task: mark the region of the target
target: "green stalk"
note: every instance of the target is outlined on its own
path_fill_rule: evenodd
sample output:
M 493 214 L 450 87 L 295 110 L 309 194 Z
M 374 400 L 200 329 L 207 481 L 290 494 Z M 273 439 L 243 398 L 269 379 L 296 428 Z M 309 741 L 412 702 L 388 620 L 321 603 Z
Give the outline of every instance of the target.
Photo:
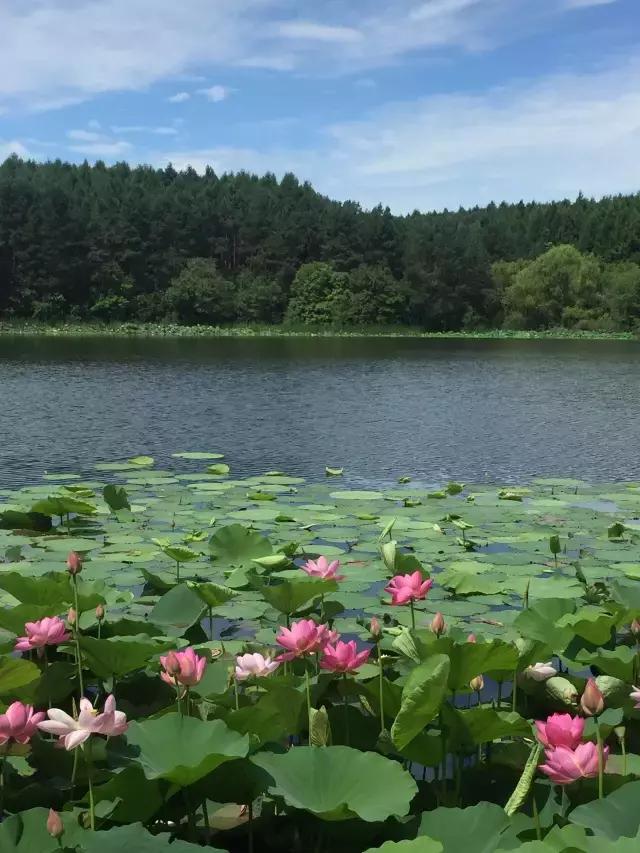
M 86 742 L 84 747 L 85 751 L 85 757 L 87 768 L 90 818 L 90 827 L 93 832 L 95 829 L 95 810 L 93 790 L 93 782 L 92 778 L 93 774 L 92 751 L 92 743 L 90 737 Z
M 415 615 L 414 604 L 413 599 L 410 599 L 410 608 L 411 612 L 412 630 L 416 631 L 415 630 L 416 626 L 415 619 Z
M 513 675 L 512 690 L 512 711 L 515 712 L 516 710 L 516 686 L 517 670 L 515 670 Z
M 177 560 L 176 562 L 176 577 L 178 584 L 180 581 L 180 564 Z
M 596 729 L 598 752 L 598 796 L 600 800 L 604 798 L 603 789 L 604 762 L 602 737 L 599 720 L 596 717 Z
M 234 684 L 235 709 L 238 710 L 239 708 L 239 698 L 238 687 L 237 678 L 236 680 L 235 676 L 233 680 Z
M 311 729 L 312 725 L 311 716 L 311 711 L 312 707 L 311 703 L 310 682 L 308 669 L 305 664 L 305 678 L 306 694 L 308 714 L 308 722 L 309 742 L 311 742 Z
M 0 818 L 4 818 L 4 800 L 5 786 L 6 766 L 10 743 L 9 739 L 5 745 L 2 756 L 2 762 L 0 770 Z
M 540 842 L 542 839 L 542 835 L 539 812 L 538 811 L 535 795 L 535 790 L 532 793 L 532 809 L 536 832 L 536 839 Z
M 343 702 L 345 718 L 345 725 L 346 745 L 349 746 L 350 744 L 349 718 L 348 709 L 347 693 L 346 690 L 347 674 L 343 672 L 343 678 L 345 686 L 345 689 L 343 697 Z
M 210 636 L 210 640 L 213 641 L 213 617 L 212 608 L 210 605 L 208 608 L 209 631 Z
M 79 639 L 79 623 L 81 614 L 79 609 L 77 583 L 76 575 L 73 575 L 74 607 L 76 616 L 73 628 L 73 632 L 75 643 L 77 664 L 80 689 L 80 698 L 84 698 L 84 686 L 82 668 L 81 653 Z
M 627 757 L 626 748 L 625 737 L 620 739 L 620 743 L 623 757 L 623 776 L 627 776 Z
M 175 684 L 178 708 L 180 716 L 183 716 L 183 709 L 181 699 L 181 691 L 177 676 L 175 678 Z
M 379 680 L 379 693 L 380 715 L 381 732 L 385 730 L 384 700 L 383 682 L 384 676 L 382 658 L 379 642 L 377 646 L 378 652 Z

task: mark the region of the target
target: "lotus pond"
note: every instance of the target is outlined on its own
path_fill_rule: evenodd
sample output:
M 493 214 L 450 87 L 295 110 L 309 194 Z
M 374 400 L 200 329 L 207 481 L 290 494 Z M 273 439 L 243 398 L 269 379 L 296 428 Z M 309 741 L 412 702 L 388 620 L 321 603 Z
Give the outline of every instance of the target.
M 147 851 L 312 852 L 458 853 L 462 850 L 597 853 L 636 851 L 640 844 L 640 697 L 637 687 L 640 620 L 640 485 L 592 485 L 576 480 L 540 479 L 521 488 L 451 483 L 431 492 L 405 476 L 392 489 L 357 491 L 345 487 L 339 471 L 328 469 L 325 482 L 311 483 L 278 471 L 236 480 L 219 453 L 176 453 L 171 468 L 159 471 L 150 457 L 97 465 L 95 478 L 48 474 L 41 485 L 0 492 L 0 853 Z

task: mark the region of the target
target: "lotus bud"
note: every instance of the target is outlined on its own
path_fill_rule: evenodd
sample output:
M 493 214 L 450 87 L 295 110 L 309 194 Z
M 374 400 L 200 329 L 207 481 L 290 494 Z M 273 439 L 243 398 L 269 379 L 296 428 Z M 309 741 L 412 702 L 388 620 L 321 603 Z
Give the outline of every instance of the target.
M 470 633 L 467 638 L 467 642 L 470 643 L 476 643 L 477 639 L 474 633 Z
M 481 692 L 484 687 L 484 683 L 483 676 L 480 674 L 473 678 L 470 682 L 470 688 L 478 693 Z
M 445 621 L 442 613 L 438 611 L 433 618 L 430 626 L 432 632 L 437 636 L 435 637 L 440 637 L 445 631 Z
M 630 626 L 630 630 L 633 635 L 637 638 L 640 634 L 640 622 L 638 619 L 634 619 Z
M 96 619 L 100 622 L 104 620 L 105 616 L 105 612 L 104 608 L 102 604 L 98 604 L 96 607 L 95 613 Z
M 578 692 L 574 684 L 566 678 L 562 676 L 554 676 L 544 682 L 546 690 L 549 695 L 553 700 L 558 701 L 565 705 L 570 706 L 575 705 L 578 697 Z
M 47 831 L 49 835 L 56 839 L 60 838 L 65 830 L 60 816 L 58 812 L 52 809 L 49 809 L 49 813 L 47 818 L 46 825 Z
M 79 554 L 74 551 L 71 551 L 68 556 L 67 561 L 67 565 L 69 574 L 73 577 L 80 573 L 82 570 L 82 560 Z
M 590 678 L 587 682 L 580 701 L 580 705 L 582 712 L 585 716 L 598 716 L 604 709 L 604 697 L 593 678 Z
M 382 635 L 382 629 L 380 623 L 376 617 L 372 617 L 369 629 L 371 635 L 377 643 Z
M 175 652 L 172 651 L 167 654 L 166 659 L 164 666 L 165 670 L 170 676 L 175 677 L 179 676 L 181 673 L 181 667 L 180 662 Z
M 77 619 L 77 614 L 74 608 L 70 606 L 67 616 L 67 621 L 70 626 L 75 626 Z
M 614 728 L 614 732 L 618 740 L 621 744 L 624 742 L 626 734 L 626 730 L 625 726 L 618 726 Z

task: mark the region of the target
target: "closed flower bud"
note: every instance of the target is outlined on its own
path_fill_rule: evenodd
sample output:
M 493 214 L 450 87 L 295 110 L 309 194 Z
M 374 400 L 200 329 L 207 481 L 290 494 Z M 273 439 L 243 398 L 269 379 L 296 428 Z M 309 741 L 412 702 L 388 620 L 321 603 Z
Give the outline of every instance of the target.
M 47 831 L 49 835 L 56 839 L 60 838 L 65 830 L 60 815 L 54 809 L 49 809 L 49 813 L 47 818 L 46 825 Z
M 578 696 L 578 692 L 573 683 L 563 676 L 553 676 L 544 682 L 546 690 L 552 700 L 560 702 L 568 706 L 572 706 L 576 704 Z
M 630 626 L 631 633 L 637 638 L 640 634 L 640 623 L 638 619 L 634 619 Z
M 477 641 L 476 637 L 474 633 L 470 633 L 467 638 L 467 642 L 470 643 L 476 643 Z
M 99 604 L 96 607 L 95 614 L 96 618 L 100 623 L 105 617 L 105 611 L 103 605 Z
M 482 691 L 484 684 L 483 676 L 480 674 L 473 678 L 470 682 L 470 688 L 478 693 Z
M 67 562 L 68 571 L 71 576 L 74 576 L 80 573 L 82 569 L 82 560 L 79 554 L 72 550 L 68 555 Z
M 582 712 L 585 716 L 598 716 L 604 709 L 604 697 L 593 678 L 590 678 L 587 682 L 580 701 L 580 705 Z
M 369 630 L 371 635 L 376 641 L 379 640 L 382 634 L 382 629 L 380 623 L 376 617 L 372 617 Z
M 442 613 L 438 611 L 433 618 L 430 626 L 432 632 L 437 636 L 435 637 L 440 637 L 445 631 L 445 621 Z
M 74 608 L 70 606 L 67 616 L 67 623 L 71 626 L 75 626 L 77 618 L 77 614 Z

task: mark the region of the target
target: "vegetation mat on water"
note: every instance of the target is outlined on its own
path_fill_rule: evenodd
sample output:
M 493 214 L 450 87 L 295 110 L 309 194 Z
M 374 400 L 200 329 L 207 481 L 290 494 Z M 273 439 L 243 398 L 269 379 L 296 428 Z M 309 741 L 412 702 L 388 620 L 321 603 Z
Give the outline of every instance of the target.
M 339 468 L 327 468 L 325 482 L 312 484 L 278 471 L 236 480 L 218 452 L 175 452 L 175 468 L 159 471 L 150 456 L 97 465 L 96 480 L 50 473 L 43 484 L 0 493 L 0 662 L 1 853 L 136 850 L 307 851 L 457 853 L 470 845 L 477 851 L 633 851 L 640 845 L 640 692 L 637 688 L 640 623 L 640 485 L 590 485 L 577 480 L 541 479 L 518 489 L 450 483 L 433 492 L 402 476 L 395 488 L 346 489 Z

